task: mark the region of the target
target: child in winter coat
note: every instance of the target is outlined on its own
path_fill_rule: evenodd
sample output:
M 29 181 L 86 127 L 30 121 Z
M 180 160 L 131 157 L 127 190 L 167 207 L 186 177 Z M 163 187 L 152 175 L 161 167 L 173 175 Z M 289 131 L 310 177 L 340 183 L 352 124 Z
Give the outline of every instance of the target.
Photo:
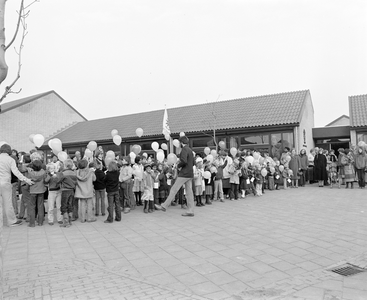
M 151 165 L 145 165 L 144 168 L 143 178 L 144 188 L 144 192 L 142 198 L 144 202 L 144 213 L 150 213 L 154 212 L 154 199 L 153 190 L 155 178 L 155 174 L 152 170 Z
M 61 213 L 63 216 L 63 224 L 59 227 L 67 227 L 71 226 L 71 222 L 73 217 L 74 203 L 74 195 L 77 179 L 76 174 L 73 170 L 74 164 L 71 159 L 64 160 L 64 170 L 61 175 L 63 175 L 61 183 Z
M 280 170 L 280 162 L 279 160 L 275 158 L 274 160 L 276 164 L 274 168 L 275 170 L 274 175 L 273 173 L 274 179 L 274 186 L 276 190 L 280 190 L 279 186 L 283 183 L 282 174 L 282 172 Z
M 210 200 L 213 194 L 213 189 L 212 184 L 215 177 L 216 169 L 214 166 L 210 166 L 210 164 L 208 164 L 205 168 L 204 170 L 210 172 L 211 175 L 210 178 L 204 178 L 205 190 L 205 196 L 206 200 L 205 204 L 210 205 L 212 204 L 211 200 Z
M 282 174 L 284 189 L 288 189 L 288 186 L 291 182 L 289 175 L 289 169 L 288 167 L 284 167 L 283 172 L 282 170 Z
M 241 198 L 245 198 L 246 196 L 249 192 L 248 190 L 249 190 L 250 183 L 248 171 L 248 163 L 245 161 L 244 160 L 241 164 L 240 175 L 240 182 Z
M 83 159 L 78 162 L 78 169 L 76 173 L 77 179 L 77 183 L 75 191 L 75 198 L 81 199 L 80 200 L 81 218 L 81 222 L 84 223 L 85 221 L 90 222 L 94 222 L 97 220 L 93 216 L 93 183 L 96 179 L 95 172 L 94 174 L 94 169 L 88 168 L 88 161 Z
M 32 168 L 27 168 L 28 174 L 28 178 L 32 180 L 34 184 L 30 186 L 30 203 L 29 207 L 30 223 L 27 227 L 35 227 L 35 209 L 37 205 L 38 213 L 37 221 L 39 226 L 43 226 L 44 216 L 44 193 L 46 189 L 44 182 L 46 176 L 46 172 L 42 168 L 42 163 L 39 159 L 32 162 Z
M 203 167 L 202 169 L 203 163 L 203 159 L 199 157 L 196 160 L 194 169 L 194 173 L 195 193 L 195 197 L 197 202 L 196 206 L 200 207 L 205 205 L 202 201 L 202 196 L 203 190 L 202 185 L 203 187 Z
M 57 220 L 59 224 L 63 224 L 62 220 L 63 218 L 61 214 L 61 183 L 63 176 L 61 172 L 58 172 L 58 169 L 56 165 L 51 163 L 46 166 L 47 174 L 45 179 L 45 183 L 49 185 L 48 204 L 48 224 L 53 226 L 54 222 L 54 208 L 56 203 L 57 215 Z
M 108 216 L 104 223 L 113 223 L 113 220 L 120 222 L 121 220 L 121 207 L 119 199 L 119 178 L 120 172 L 119 174 L 117 163 L 116 161 L 112 161 L 108 166 L 108 170 L 107 170 L 105 178 L 105 182 L 108 200 Z M 115 208 L 115 220 L 113 212 Z
M 103 169 L 103 165 L 100 163 L 96 162 L 95 165 L 96 169 L 94 173 L 95 173 L 96 179 L 93 183 L 95 194 L 95 216 L 99 216 L 99 213 L 101 209 L 102 216 L 104 216 L 106 211 L 105 204 L 105 195 L 106 191 L 105 180 L 105 174 L 102 169 Z
M 239 179 L 240 170 L 239 167 L 239 163 L 238 159 L 234 159 L 232 164 L 229 168 L 228 170 L 230 175 L 230 183 L 231 187 L 230 192 L 230 199 L 231 201 L 236 200 L 238 200 Z
M 159 164 L 158 167 L 158 171 L 160 171 L 160 173 L 158 177 L 159 181 L 159 204 L 163 203 L 166 199 L 168 195 L 167 176 L 168 167 L 166 166 L 163 168 L 162 164 Z
M 153 185 L 153 189 L 154 203 L 155 204 L 159 205 L 159 180 L 160 170 L 159 172 L 158 167 L 156 164 L 152 164 L 151 166 L 152 170 L 152 175 L 154 179 Z
M 256 195 L 258 196 L 262 196 L 262 186 L 264 181 L 264 177 L 262 176 L 261 171 L 262 168 L 260 164 L 256 165 L 256 168 L 254 172 L 255 181 L 256 191 Z
M 215 173 L 214 182 L 214 194 L 213 201 L 217 201 L 219 195 L 219 200 L 224 203 L 223 183 L 222 185 L 223 173 L 224 168 L 226 168 L 228 160 L 223 161 L 222 159 L 216 159 L 214 163 L 215 168 L 216 166 L 217 172 Z

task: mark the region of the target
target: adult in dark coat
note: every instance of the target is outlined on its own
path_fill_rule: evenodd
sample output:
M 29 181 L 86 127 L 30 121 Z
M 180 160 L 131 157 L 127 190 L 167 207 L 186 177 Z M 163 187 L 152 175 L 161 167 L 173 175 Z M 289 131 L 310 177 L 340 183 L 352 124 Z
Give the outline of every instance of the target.
M 326 168 L 327 166 L 327 161 L 326 157 L 323 153 L 323 149 L 320 148 L 314 159 L 314 180 L 319 182 L 319 187 L 323 187 L 324 185 L 324 181 L 328 179 L 327 174 Z
M 179 140 L 181 142 L 182 148 L 180 154 L 180 159 L 177 168 L 179 171 L 178 176 L 174 184 L 171 188 L 168 196 L 165 202 L 160 205 L 155 204 L 156 209 L 164 211 L 169 207 L 174 199 L 176 194 L 183 185 L 185 185 L 187 205 L 187 212 L 182 214 L 182 216 L 193 217 L 194 215 L 194 202 L 192 186 L 192 180 L 194 176 L 193 170 L 194 162 L 193 152 L 189 146 L 189 141 L 186 136 L 182 136 Z

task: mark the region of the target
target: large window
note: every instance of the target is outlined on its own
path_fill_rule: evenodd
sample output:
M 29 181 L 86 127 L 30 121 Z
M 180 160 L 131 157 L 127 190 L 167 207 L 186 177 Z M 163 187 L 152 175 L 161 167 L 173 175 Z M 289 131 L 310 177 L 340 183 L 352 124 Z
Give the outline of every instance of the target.
M 269 144 L 269 135 L 250 135 L 246 136 L 242 136 L 240 140 L 240 144 L 243 145 L 256 145 L 261 144 L 259 145 Z
M 212 137 L 203 137 L 201 138 L 193 138 L 192 141 L 192 147 L 195 148 L 216 147 L 214 141 Z
M 283 151 L 284 147 L 288 147 L 291 149 L 294 147 L 293 132 L 276 132 L 276 133 L 245 135 L 239 136 L 231 136 L 230 141 L 231 147 L 235 147 L 238 148 L 235 141 L 239 141 L 239 147 L 241 151 L 246 149 L 255 150 L 261 152 L 261 153 L 268 152 L 271 157 L 275 157 L 280 158 Z

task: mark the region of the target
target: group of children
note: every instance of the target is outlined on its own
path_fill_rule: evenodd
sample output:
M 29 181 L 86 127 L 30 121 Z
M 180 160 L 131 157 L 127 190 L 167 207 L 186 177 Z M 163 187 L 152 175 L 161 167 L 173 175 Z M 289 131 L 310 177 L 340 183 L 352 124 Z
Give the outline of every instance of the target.
M 292 186 L 296 186 L 296 180 L 293 175 L 293 171 L 288 166 L 288 157 L 282 165 L 277 158 L 272 159 L 266 152 L 263 157 L 258 153 L 238 153 L 234 156 L 229 156 L 226 151 L 221 150 L 215 158 L 209 155 L 203 159 L 197 154 L 194 169 L 194 183 L 195 189 L 194 193 L 196 202 L 196 206 L 204 206 L 202 198 L 205 197 L 205 204 L 212 204 L 212 200 L 214 201 L 218 200 L 224 202 L 225 198 L 232 200 L 237 200 L 251 194 L 255 196 L 262 196 L 266 189 L 271 190 L 279 190 L 282 185 L 286 189 Z
M 19 218 L 24 218 L 25 207 L 28 208 L 28 219 L 30 227 L 34 227 L 37 218 L 38 225 L 42 225 L 44 220 L 44 195 L 47 186 L 48 198 L 47 204 L 48 208 L 47 214 L 48 224 L 54 225 L 54 206 L 57 208 L 56 218 L 61 227 L 69 227 L 77 218 L 82 222 L 94 222 L 101 212 L 102 216 L 106 215 L 105 198 L 106 193 L 108 202 L 106 224 L 121 220 L 121 212 L 128 213 L 137 206 L 143 206 L 144 213 L 152 213 L 155 209 L 154 204 L 160 204 L 165 201 L 173 184 L 178 172 L 176 165 L 168 165 L 167 160 L 162 163 L 153 161 L 146 156 L 137 156 L 132 162 L 130 156 L 121 158 L 117 157 L 106 165 L 101 152 L 92 159 L 67 159 L 61 163 L 54 155 L 52 162 L 45 166 L 40 155 L 36 152 L 31 155 L 24 155 L 20 170 L 35 183 L 29 187 L 24 181 L 21 185 L 22 197 Z M 304 186 L 309 165 L 314 165 L 315 170 L 319 154 L 307 156 L 303 149 L 299 155 L 286 147 L 280 158 L 271 158 L 268 154 L 248 151 L 238 152 L 234 155 L 229 155 L 226 150 L 220 150 L 216 156 L 210 155 L 196 154 L 194 167 L 193 190 L 197 207 L 211 205 L 213 201 L 237 200 L 251 194 L 255 196 L 262 196 L 266 190 L 278 190 L 284 188 Z M 342 154 L 341 159 L 330 153 L 327 157 L 327 172 L 331 184 L 337 181 L 340 187 L 338 161 L 349 156 Z M 186 209 L 185 194 L 186 192 L 182 186 L 171 205 L 179 204 Z M 358 156 L 353 157 L 366 171 L 367 161 L 364 155 L 362 164 Z

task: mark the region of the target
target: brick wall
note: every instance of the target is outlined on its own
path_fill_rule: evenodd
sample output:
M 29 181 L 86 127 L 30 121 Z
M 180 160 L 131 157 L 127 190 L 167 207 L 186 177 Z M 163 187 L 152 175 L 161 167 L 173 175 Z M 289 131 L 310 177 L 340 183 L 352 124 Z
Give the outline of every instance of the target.
M 29 140 L 29 135 L 34 134 L 41 134 L 46 138 L 63 128 L 77 122 L 84 121 L 84 119 L 74 110 L 69 106 L 55 93 L 51 93 L 47 95 L 31 102 L 5 112 L 0 115 L 0 141 L 7 141 L 11 146 L 19 151 L 24 151 L 26 152 L 35 147 Z

